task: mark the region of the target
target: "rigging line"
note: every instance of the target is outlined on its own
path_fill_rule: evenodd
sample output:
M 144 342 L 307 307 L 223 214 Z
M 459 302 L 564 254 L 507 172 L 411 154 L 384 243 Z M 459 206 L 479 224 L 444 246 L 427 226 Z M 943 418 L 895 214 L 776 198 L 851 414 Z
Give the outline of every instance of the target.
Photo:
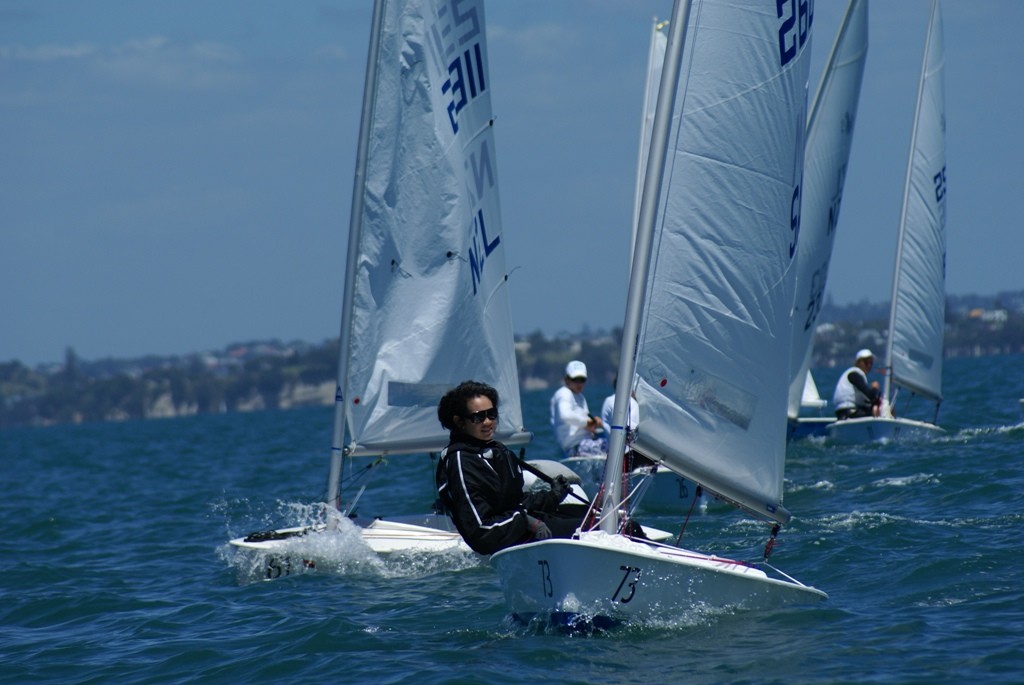
M 789 581 L 794 583 L 802 587 L 809 587 L 795 578 L 791 576 L 783 571 L 764 561 L 761 565 L 769 569 L 783 577 Z
M 379 466 L 387 463 L 386 459 L 382 454 L 370 463 L 356 471 L 340 479 L 338 485 L 339 496 L 346 488 L 346 486 L 351 487 L 367 476 L 371 470 Z
M 590 503 L 584 516 L 581 520 L 581 523 L 577 531 L 582 533 L 585 527 L 589 532 L 598 526 L 600 519 L 595 520 L 596 510 L 596 505 L 599 500 L 596 496 Z M 603 490 L 602 486 L 598 494 Z
M 581 531 L 585 526 L 589 531 L 597 528 L 604 519 L 607 518 L 607 513 L 603 513 L 594 520 L 594 516 L 597 512 L 596 507 L 597 503 L 603 501 L 603 493 L 605 489 L 604 483 L 602 482 L 595 497 L 592 500 L 588 509 L 587 513 L 583 519 L 584 523 L 580 527 Z M 637 485 L 620 502 L 620 506 L 624 505 L 649 483 L 654 471 L 641 477 Z M 624 469 L 622 476 L 625 481 L 628 477 L 625 471 L 626 466 L 624 461 L 623 467 Z M 626 522 L 625 520 L 620 523 L 620 532 L 625 529 Z M 633 519 L 631 510 L 627 519 Z M 627 428 L 627 438 L 629 438 L 630 433 Z
M 338 508 L 340 509 L 341 494 L 346 489 L 344 486 L 352 487 L 368 475 L 370 471 L 378 466 L 387 464 L 387 460 L 385 455 L 380 455 L 375 460 L 363 467 L 358 471 L 340 480 L 338 489 L 339 497 Z M 351 502 L 345 510 L 341 512 L 341 517 L 344 518 L 354 514 L 356 506 L 367 486 L 363 484 Z
M 636 504 L 630 508 L 630 513 L 632 514 L 646 495 L 652 484 L 657 471 L 657 466 L 652 467 L 638 467 L 630 471 L 631 476 L 635 476 L 639 472 L 639 478 L 634 493 L 629 495 L 637 500 Z
M 695 493 L 689 510 L 682 526 L 676 542 L 676 546 L 679 546 L 680 542 L 697 502 L 703 494 L 703 488 L 698 484 L 695 488 Z
M 630 493 L 621 499 L 620 506 L 623 506 L 635 495 L 643 483 L 636 486 Z M 601 501 L 601 495 L 604 490 L 604 486 L 602 485 L 593 501 L 585 519 L 589 518 L 596 502 Z M 600 525 L 608 516 L 610 512 L 601 512 L 601 514 L 594 523 L 588 530 L 592 530 Z M 619 530 L 620 534 L 624 531 L 628 521 L 632 520 L 632 516 L 626 516 L 620 520 Z
M 500 290 L 503 286 L 507 287 L 511 271 L 504 275 L 492 289 L 485 299 L 484 306 L 485 310 L 489 306 L 492 299 Z
M 642 487 L 644 487 L 647 483 L 649 478 L 651 478 L 651 474 L 645 474 L 627 495 L 623 497 L 620 503 L 620 506 L 625 506 L 629 500 L 635 497 Z M 623 479 L 628 481 L 628 475 L 623 473 Z
M 763 558 L 766 562 L 772 551 L 778 534 L 781 528 L 780 524 L 776 523 L 773 527 L 769 539 L 766 543 Z

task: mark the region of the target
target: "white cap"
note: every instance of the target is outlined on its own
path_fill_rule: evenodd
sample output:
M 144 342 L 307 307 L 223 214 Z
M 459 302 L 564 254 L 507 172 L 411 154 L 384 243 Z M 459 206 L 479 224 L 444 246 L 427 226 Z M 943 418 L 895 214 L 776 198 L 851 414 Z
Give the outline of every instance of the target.
M 568 363 L 565 370 L 566 377 L 570 378 L 587 377 L 587 370 L 586 366 L 582 361 L 574 360 Z
M 855 359 L 857 361 L 863 359 L 874 358 L 874 355 L 871 350 L 867 348 L 863 348 L 857 352 Z

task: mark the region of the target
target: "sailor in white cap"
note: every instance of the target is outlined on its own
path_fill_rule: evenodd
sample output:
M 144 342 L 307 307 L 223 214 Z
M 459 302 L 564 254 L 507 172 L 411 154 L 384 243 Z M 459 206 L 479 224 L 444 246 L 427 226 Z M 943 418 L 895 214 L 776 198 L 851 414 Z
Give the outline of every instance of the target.
M 590 415 L 583 389 L 587 380 L 587 367 L 582 361 L 574 360 L 567 364 L 564 377 L 564 385 L 555 392 L 550 401 L 551 423 L 557 440 L 565 457 L 581 454 L 603 454 L 601 441 L 593 437 L 601 427 L 601 419 Z
M 873 367 L 874 355 L 871 350 L 865 348 L 857 352 L 854 365 L 844 372 L 837 383 L 834 393 L 833 402 L 837 419 L 841 420 L 862 417 L 878 416 L 881 400 L 878 381 L 868 384 L 867 375 Z

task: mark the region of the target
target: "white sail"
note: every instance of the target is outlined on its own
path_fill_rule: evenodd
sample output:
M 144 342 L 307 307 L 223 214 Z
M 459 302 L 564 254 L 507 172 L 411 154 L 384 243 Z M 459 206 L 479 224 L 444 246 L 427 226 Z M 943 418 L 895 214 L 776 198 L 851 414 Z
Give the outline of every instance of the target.
M 374 78 L 367 91 L 374 99 L 367 128 L 368 142 L 365 175 L 355 184 L 361 207 L 351 224 L 350 249 L 357 257 L 346 275 L 346 299 L 352 301 L 351 314 L 343 323 L 339 368 L 338 419 L 346 421 L 348 437 L 343 447 L 350 454 L 420 452 L 443 448 L 448 437 L 436 418 L 437 402 L 445 391 L 463 379 L 483 380 L 497 388 L 501 397 L 500 439 L 509 440 L 523 429 L 505 264 L 482 1 L 461 2 L 457 9 L 448 2 L 420 0 L 385 1 Z
M 442 394 L 462 380 L 473 379 L 493 385 L 501 395 L 498 437 L 508 444 L 527 442 L 531 436 L 523 431 L 504 256 L 505 240 L 501 224 L 482 0 L 376 0 L 374 7 L 354 182 L 339 345 L 338 379 L 325 519 L 314 524 L 259 532 L 230 541 L 233 546 L 268 556 L 267 578 L 312 565 L 320 552 L 319 536 L 343 533 L 344 525 L 356 525 L 360 541 L 376 553 L 469 549 L 446 516 L 432 513 L 342 522 L 341 477 L 346 456 L 413 453 L 440 450 L 449 440 L 435 413 Z M 353 517 L 357 492 L 343 511 Z
M 673 119 L 653 244 L 635 364 L 637 397 L 643 410 L 635 448 L 751 511 L 784 521 L 789 517 L 781 505 L 784 466 L 793 279 L 792 264 L 798 237 L 809 59 L 809 22 L 800 22 L 794 10 L 792 26 L 777 15 L 775 3 L 740 4 L 704 2 L 696 12 Z
M 945 106 L 943 29 L 938 0 L 933 0 L 922 68 L 900 222 L 887 353 L 890 372 L 886 377 L 886 396 L 889 397 L 890 381 L 938 402 L 941 398 L 943 337 L 945 300 L 946 214 Z
M 793 342 L 790 359 L 791 376 L 788 409 L 789 418 L 796 418 L 799 414 L 806 383 L 815 384 L 809 375 L 813 339 L 816 325 L 824 299 L 827 278 L 836 232 L 868 46 L 868 0 L 850 0 L 827 61 L 808 118 L 804 166 L 804 181 L 801 214 L 801 228 L 796 259 L 796 297 L 793 309 Z
M 801 396 L 800 404 L 802 407 L 815 408 L 821 408 L 827 405 L 827 401 L 821 397 L 816 384 L 811 373 L 807 372 L 804 377 L 804 381 Z

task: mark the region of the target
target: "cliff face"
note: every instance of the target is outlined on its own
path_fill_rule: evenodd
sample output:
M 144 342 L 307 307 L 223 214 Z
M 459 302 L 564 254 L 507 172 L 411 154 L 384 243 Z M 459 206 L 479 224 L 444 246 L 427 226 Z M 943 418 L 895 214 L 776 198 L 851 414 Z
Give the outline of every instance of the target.
M 314 384 L 297 383 L 284 387 L 278 397 L 278 407 L 284 409 L 306 406 L 326 406 L 334 403 L 336 382 L 332 380 Z
M 0 428 L 15 426 L 45 426 L 68 423 L 105 422 L 182 417 L 205 413 L 246 412 L 313 406 L 328 406 L 333 403 L 335 392 L 334 379 L 308 382 L 297 380 L 274 384 L 223 379 L 211 384 L 157 381 L 152 378 L 132 379 L 120 377 L 90 381 L 82 378 L 72 384 L 54 383 L 48 388 L 45 383 L 33 392 L 18 392 L 0 396 Z
M 273 408 L 285 410 L 305 406 L 328 406 L 333 403 L 335 392 L 335 381 L 326 381 L 315 384 L 309 384 L 300 382 L 287 384 L 282 387 L 272 402 L 268 402 L 265 396 L 254 390 L 251 394 L 238 400 L 230 410 L 242 412 L 262 411 Z M 200 411 L 196 402 L 177 402 L 169 391 L 156 397 L 145 409 L 143 418 L 164 418 L 195 415 Z M 108 417 L 108 420 L 124 420 L 133 418 L 123 413 L 117 416 Z M 221 411 L 229 411 L 225 405 Z

